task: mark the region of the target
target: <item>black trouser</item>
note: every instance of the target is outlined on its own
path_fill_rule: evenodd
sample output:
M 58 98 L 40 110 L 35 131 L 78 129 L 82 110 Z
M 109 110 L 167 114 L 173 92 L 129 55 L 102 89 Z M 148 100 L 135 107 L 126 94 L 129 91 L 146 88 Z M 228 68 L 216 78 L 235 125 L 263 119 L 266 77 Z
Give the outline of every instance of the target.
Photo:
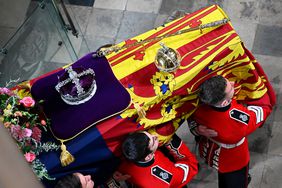
M 227 173 L 222 173 L 218 172 L 218 182 L 219 188 L 247 188 L 248 184 L 248 173 L 249 169 L 248 164 L 247 166 L 239 170 Z

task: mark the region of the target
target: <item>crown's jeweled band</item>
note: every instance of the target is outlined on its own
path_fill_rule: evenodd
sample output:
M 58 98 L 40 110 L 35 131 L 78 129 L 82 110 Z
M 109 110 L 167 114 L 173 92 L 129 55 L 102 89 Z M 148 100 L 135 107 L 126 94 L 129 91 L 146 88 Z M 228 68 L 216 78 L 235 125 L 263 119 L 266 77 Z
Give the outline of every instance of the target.
M 69 78 L 65 79 L 66 80 L 61 81 L 55 86 L 56 90 L 60 93 L 62 100 L 68 104 L 72 105 L 76 105 L 81 104 L 86 102 L 94 96 L 96 92 L 97 88 L 97 87 L 95 79 L 95 73 L 93 69 L 90 69 L 90 68 L 79 73 L 78 73 L 72 69 L 72 67 L 71 66 L 66 68 L 67 73 Z M 69 83 L 73 83 L 77 91 L 77 96 L 76 96 L 69 94 L 62 94 L 61 89 L 61 88 Z M 87 91 L 85 91 L 85 90 L 80 83 L 81 76 L 82 77 L 87 75 L 89 75 L 93 76 L 93 79 L 91 85 Z

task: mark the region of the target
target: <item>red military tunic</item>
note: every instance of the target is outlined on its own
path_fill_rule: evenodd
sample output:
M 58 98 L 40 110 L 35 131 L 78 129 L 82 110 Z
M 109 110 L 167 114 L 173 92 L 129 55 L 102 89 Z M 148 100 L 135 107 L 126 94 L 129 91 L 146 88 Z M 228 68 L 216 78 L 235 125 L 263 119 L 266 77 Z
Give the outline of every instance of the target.
M 177 140 L 177 142 L 170 142 L 165 146 L 169 151 L 175 162 L 172 162 L 162 151 L 158 150 L 155 153 L 155 157 L 151 160 L 147 162 L 141 162 L 135 163 L 127 161 L 123 161 L 119 169 L 123 174 L 128 174 L 132 177 L 127 180 L 132 183 L 137 187 L 144 188 L 179 188 L 185 185 L 195 176 L 198 171 L 197 166 L 198 163 L 195 157 L 189 150 L 187 146 L 178 138 L 173 137 L 173 140 Z
M 208 139 L 204 137 L 201 138 L 199 146 L 200 155 L 204 158 L 209 165 L 216 168 L 221 173 L 231 172 L 243 168 L 248 164 L 250 159 L 248 145 L 247 136 L 262 125 L 271 112 L 272 108 L 275 103 L 274 92 L 271 86 L 269 86 L 268 91 L 261 99 L 252 101 L 248 103 L 248 107 L 238 103 L 236 100 L 233 100 L 229 106 L 222 108 L 217 108 L 207 105 L 200 106 L 193 115 L 193 119 L 199 124 L 206 126 L 211 129 L 215 130 L 218 134 L 218 136 Z

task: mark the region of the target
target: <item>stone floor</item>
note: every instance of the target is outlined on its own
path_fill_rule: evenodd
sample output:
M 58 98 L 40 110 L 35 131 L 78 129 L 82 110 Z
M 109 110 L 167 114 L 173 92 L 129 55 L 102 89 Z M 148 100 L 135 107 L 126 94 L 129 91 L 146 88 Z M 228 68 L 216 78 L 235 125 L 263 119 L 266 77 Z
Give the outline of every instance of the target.
M 281 145 L 282 141 L 282 84 L 281 80 L 282 64 L 282 0 L 198 0 L 196 1 L 190 0 L 96 0 L 93 6 L 80 6 L 74 5 L 70 7 L 81 29 L 80 35 L 85 37 L 87 45 L 81 45 L 81 41 L 76 44 L 76 51 L 82 55 L 86 52 L 96 50 L 99 46 L 110 43 L 118 43 L 124 40 L 145 32 L 153 28 L 162 24 L 174 10 L 183 10 L 187 12 L 192 12 L 201 8 L 215 3 L 222 7 L 231 19 L 233 25 L 248 49 L 252 51 L 253 54 L 262 65 L 276 91 L 277 99 L 277 104 L 271 116 L 262 128 L 249 137 L 249 142 L 251 153 L 251 161 L 250 172 L 252 175 L 252 181 L 249 187 L 254 188 L 282 188 L 282 182 L 281 176 L 282 170 L 282 149 Z M 217 172 L 202 165 L 201 169 L 198 175 L 189 185 L 190 188 L 200 188 L 204 187 L 217 188 Z M 195 144 L 193 138 L 189 133 L 187 126 L 185 124 L 177 131 L 193 151 L 195 151 Z M 60 49 L 53 52 L 53 57 L 48 56 L 58 67 L 72 60 L 68 57 L 65 57 L 66 49 L 62 55 Z

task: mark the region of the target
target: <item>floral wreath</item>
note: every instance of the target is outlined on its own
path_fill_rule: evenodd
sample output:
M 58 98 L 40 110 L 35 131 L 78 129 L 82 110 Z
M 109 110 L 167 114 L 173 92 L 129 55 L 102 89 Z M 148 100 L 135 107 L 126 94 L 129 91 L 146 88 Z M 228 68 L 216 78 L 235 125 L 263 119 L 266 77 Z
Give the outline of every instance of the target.
M 44 178 L 51 180 L 54 180 L 48 174 L 48 172 L 44 164 L 40 160 L 36 158 L 39 154 L 43 152 L 47 152 L 51 150 L 56 150 L 60 147 L 52 142 L 41 142 L 41 137 L 43 132 L 47 132 L 47 128 L 50 124 L 50 120 L 45 118 L 40 112 L 38 105 L 29 94 L 21 91 L 12 91 L 7 88 L 0 88 L 0 121 L 3 122 L 5 128 L 7 128 L 11 135 L 15 140 L 18 147 L 23 153 L 25 158 L 30 165 L 33 171 L 41 181 Z

